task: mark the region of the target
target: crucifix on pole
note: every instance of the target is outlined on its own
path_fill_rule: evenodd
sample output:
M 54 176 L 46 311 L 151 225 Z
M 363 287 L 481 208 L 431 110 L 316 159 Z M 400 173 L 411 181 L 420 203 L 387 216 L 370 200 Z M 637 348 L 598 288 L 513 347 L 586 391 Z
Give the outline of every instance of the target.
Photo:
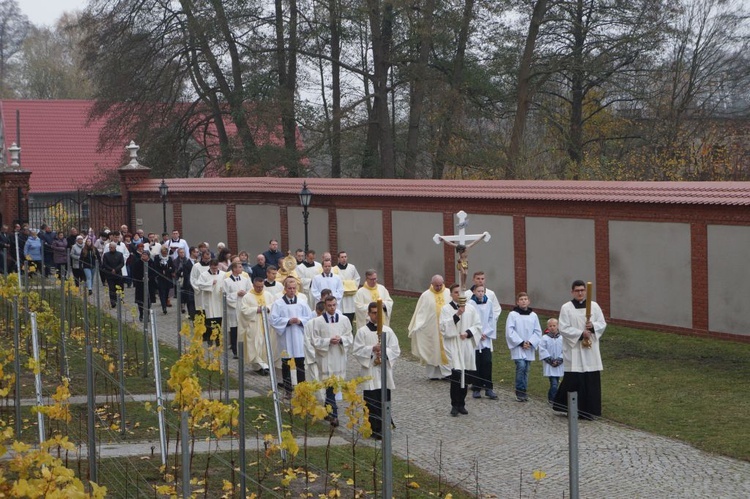
M 468 272 L 468 253 L 470 249 L 481 241 L 489 241 L 491 237 L 490 233 L 486 231 L 480 234 L 466 234 L 466 229 L 468 226 L 468 214 L 462 210 L 455 215 L 458 219 L 458 234 L 445 236 L 437 234 L 434 235 L 433 240 L 437 245 L 443 242 L 451 246 L 455 247 L 458 254 L 457 267 L 459 274 L 462 297 L 466 289 L 466 283 Z

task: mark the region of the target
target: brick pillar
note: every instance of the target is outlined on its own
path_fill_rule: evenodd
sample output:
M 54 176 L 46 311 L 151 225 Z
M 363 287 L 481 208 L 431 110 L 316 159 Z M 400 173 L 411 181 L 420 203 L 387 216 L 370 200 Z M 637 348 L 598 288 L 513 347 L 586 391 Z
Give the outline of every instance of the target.
M 0 213 L 2 216 L 2 223 L 10 226 L 12 232 L 12 224 L 26 222 L 28 218 L 28 197 L 31 172 L 23 170 L 0 170 Z
M 383 271 L 384 275 L 379 280 L 387 289 L 392 290 L 394 289 L 394 277 L 393 254 L 393 244 L 392 211 L 388 208 L 382 208 L 382 215 L 383 247 L 383 261 L 384 267 Z
M 233 254 L 237 254 L 239 252 L 237 235 L 238 231 L 237 227 L 236 204 L 231 202 L 226 204 L 227 226 L 227 244 Z
M 182 215 L 182 202 L 172 202 L 173 212 L 173 226 L 174 230 L 178 230 L 182 237 L 186 239 L 183 234 Z
M 692 285 L 692 328 L 697 331 L 703 333 L 707 333 L 709 325 L 709 309 L 710 303 L 706 302 L 708 286 L 708 247 L 707 224 L 704 222 L 693 222 L 691 225 L 691 261 L 692 271 L 691 275 Z
M 595 301 L 599 304 L 606 318 L 610 318 L 610 265 L 608 219 L 604 217 L 599 217 L 595 219 L 595 265 L 596 287 L 594 290 Z
M 337 211 L 335 207 L 328 207 L 328 232 L 329 248 L 332 258 L 332 264 L 336 265 L 338 261 L 337 256 L 339 251 L 338 246 L 337 219 Z
M 119 168 L 118 173 L 120 180 L 120 185 L 122 200 L 129 205 L 127 207 L 128 218 L 127 225 L 131 227 L 136 227 L 135 218 L 135 210 L 132 203 L 130 192 L 133 187 L 142 181 L 150 177 L 151 169 L 137 162 L 137 152 L 139 148 L 132 140 L 126 148 L 129 151 L 131 159 L 129 163 Z
M 514 297 L 516 293 L 527 289 L 527 263 L 526 240 L 526 234 L 525 217 L 522 215 L 513 215 L 514 262 L 515 274 L 515 289 L 513 293 Z
M 280 222 L 280 239 L 279 243 L 282 251 L 289 251 L 289 231 L 288 210 L 287 206 L 283 205 L 279 206 Z

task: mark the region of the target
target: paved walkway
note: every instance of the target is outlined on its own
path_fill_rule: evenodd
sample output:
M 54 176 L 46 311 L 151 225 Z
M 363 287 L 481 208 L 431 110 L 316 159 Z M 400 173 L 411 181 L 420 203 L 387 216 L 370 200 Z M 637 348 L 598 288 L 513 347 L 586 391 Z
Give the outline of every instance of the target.
M 448 382 L 426 380 L 423 368 L 414 362 L 402 361 L 396 365 L 396 385 L 392 403 L 394 419 L 398 427 L 393 434 L 393 452 L 403 458 L 408 455 L 414 463 L 472 492 L 479 490 L 484 497 L 568 497 L 568 453 L 567 418 L 551 411 L 544 399 L 518 404 L 511 392 L 498 391 L 501 399 L 494 401 L 485 398 L 467 401 L 468 416 L 451 417 Z M 684 443 L 600 420 L 595 422 L 581 421 L 579 425 L 580 495 L 585 498 L 632 498 L 703 497 L 750 498 L 750 463 L 702 452 Z M 172 307 L 166 316 L 157 309 L 157 323 L 161 340 L 175 346 L 177 326 L 176 307 Z M 250 374 L 245 376 L 248 396 L 269 393 L 268 378 Z M 532 475 L 533 470 L 544 470 L 546 477 L 537 482 Z M 338 434 L 346 439 L 348 432 L 341 424 Z M 230 369 L 236 376 L 236 361 L 230 360 Z M 132 290 L 127 290 L 127 303 L 133 303 Z M 350 375 L 358 372 L 350 362 Z

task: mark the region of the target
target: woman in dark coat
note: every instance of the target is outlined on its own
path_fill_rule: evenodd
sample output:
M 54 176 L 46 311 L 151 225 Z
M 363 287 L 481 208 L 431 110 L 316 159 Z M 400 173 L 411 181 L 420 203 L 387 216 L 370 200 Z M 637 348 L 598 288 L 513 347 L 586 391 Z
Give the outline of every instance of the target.
M 57 276 L 61 279 L 64 277 L 67 267 L 68 256 L 67 251 L 68 247 L 67 240 L 63 231 L 58 231 L 51 244 L 53 259 L 54 264 L 57 270 Z

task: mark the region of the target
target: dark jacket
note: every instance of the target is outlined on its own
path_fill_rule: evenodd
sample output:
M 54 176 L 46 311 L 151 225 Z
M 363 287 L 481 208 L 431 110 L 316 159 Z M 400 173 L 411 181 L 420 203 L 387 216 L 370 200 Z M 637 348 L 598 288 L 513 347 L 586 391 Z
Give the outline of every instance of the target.
M 122 268 L 124 267 L 125 263 L 122 253 L 115 251 L 108 251 L 102 257 L 101 269 L 105 274 L 105 276 L 111 276 L 122 277 Z
M 53 260 L 55 264 L 65 264 L 68 260 L 67 253 L 68 246 L 67 245 L 67 240 L 63 238 L 63 239 L 56 238 L 52 243 L 51 247 L 53 252 Z

